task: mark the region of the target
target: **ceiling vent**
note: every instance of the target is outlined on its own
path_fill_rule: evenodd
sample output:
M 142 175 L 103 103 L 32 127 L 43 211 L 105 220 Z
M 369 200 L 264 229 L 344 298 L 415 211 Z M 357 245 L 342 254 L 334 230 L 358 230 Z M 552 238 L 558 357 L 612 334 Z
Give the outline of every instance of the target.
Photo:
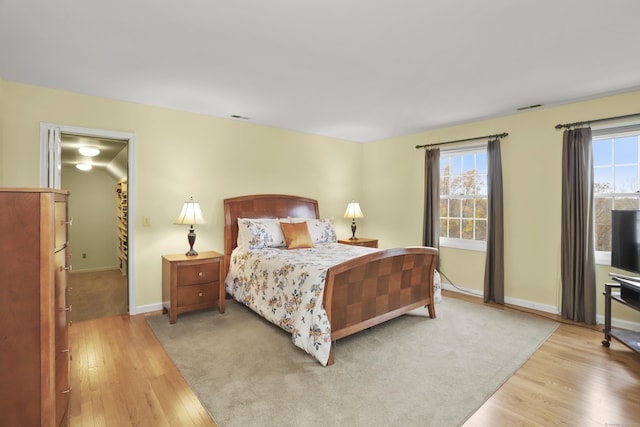
M 517 108 L 517 111 L 521 111 L 525 110 L 538 108 L 542 106 L 542 104 L 532 104 L 534 105 L 525 106 Z

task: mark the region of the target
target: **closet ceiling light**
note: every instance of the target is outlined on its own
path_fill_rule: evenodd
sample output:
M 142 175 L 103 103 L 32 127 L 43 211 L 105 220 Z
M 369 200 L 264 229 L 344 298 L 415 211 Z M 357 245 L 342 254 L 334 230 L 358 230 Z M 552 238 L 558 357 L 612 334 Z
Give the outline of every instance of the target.
M 99 148 L 93 147 L 80 147 L 78 151 L 79 151 L 79 153 L 85 156 L 92 157 L 97 156 L 100 152 Z
M 92 165 L 88 163 L 78 163 L 77 165 L 76 163 L 76 168 L 83 171 L 88 171 L 92 169 Z

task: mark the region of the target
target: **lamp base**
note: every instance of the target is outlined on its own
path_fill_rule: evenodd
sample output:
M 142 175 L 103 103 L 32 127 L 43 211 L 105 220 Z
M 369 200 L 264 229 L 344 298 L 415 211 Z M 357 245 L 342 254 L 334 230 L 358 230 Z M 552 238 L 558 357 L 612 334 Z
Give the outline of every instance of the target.
M 190 245 L 190 250 L 184 255 L 189 256 L 197 256 L 198 254 L 193 248 L 196 239 L 196 235 L 192 224 L 188 234 L 188 241 Z
M 356 226 L 355 217 L 352 221 L 351 226 L 352 236 L 348 239 L 351 240 L 357 240 L 359 239 L 355 236 L 356 228 L 357 228 Z

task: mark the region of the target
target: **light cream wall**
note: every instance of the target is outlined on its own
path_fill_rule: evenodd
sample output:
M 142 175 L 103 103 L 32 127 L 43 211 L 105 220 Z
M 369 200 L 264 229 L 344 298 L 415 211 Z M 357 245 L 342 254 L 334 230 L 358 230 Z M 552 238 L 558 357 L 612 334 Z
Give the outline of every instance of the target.
M 5 119 L 6 101 L 6 97 L 4 93 L 4 80 L 0 79 L 0 165 L 4 165 L 5 138 Z M 0 187 L 8 187 L 4 183 L 4 176 L 7 174 L 3 167 L 0 171 Z
M 45 122 L 134 133 L 136 137 L 135 167 L 136 213 L 132 219 L 136 234 L 136 258 L 137 306 L 160 303 L 160 255 L 170 253 L 181 253 L 187 250 L 186 227 L 172 225 L 183 201 L 192 195 L 201 203 L 208 224 L 197 226 L 196 250 L 223 250 L 222 200 L 227 197 L 264 192 L 295 194 L 319 199 L 322 217 L 335 216 L 339 237 L 350 236 L 349 221 L 342 218 L 346 203 L 353 198 L 359 201 L 366 216 L 358 221 L 358 236 L 379 238 L 381 247 L 416 245 L 422 242 L 423 176 L 424 151 L 414 149 L 415 145 L 509 131 L 502 145 L 505 198 L 505 292 L 508 297 L 543 306 L 559 306 L 560 188 L 561 132 L 553 128 L 556 124 L 639 112 L 640 92 L 636 92 L 435 130 L 363 145 L 225 119 L 29 86 L 0 80 L 0 186 L 33 187 L 39 185 L 39 122 Z M 442 269 L 452 281 L 464 287 L 482 290 L 485 253 L 442 248 Z M 614 315 L 639 322 L 638 313 L 614 306 Z M 598 296 L 609 270 L 608 266 L 598 268 Z M 151 217 L 151 227 L 142 227 L 142 216 Z M 602 298 L 598 298 L 598 313 L 603 314 Z
M 362 145 L 355 143 L 256 125 L 249 123 L 71 93 L 3 81 L 3 100 L 1 114 L 6 125 L 3 143 L 4 157 L 1 166 L 4 186 L 35 187 L 39 186 L 39 122 L 45 122 L 80 127 L 135 133 L 135 177 L 129 176 L 135 187 L 135 216 L 131 217 L 136 236 L 134 273 L 137 286 L 137 307 L 161 302 L 161 255 L 187 252 L 187 228 L 173 224 L 184 201 L 191 195 L 200 202 L 208 224 L 196 226 L 197 240 L 194 249 L 223 251 L 223 198 L 258 193 L 283 193 L 318 198 L 322 217 L 336 216 L 337 232 L 343 236 L 349 235 L 349 222 L 341 217 L 349 200 L 360 196 Z M 142 227 L 142 216 L 150 217 L 151 227 Z
M 117 240 L 116 209 L 117 204 L 116 185 L 116 179 L 105 171 L 96 169 L 89 171 L 80 171 L 73 167 L 63 167 L 61 175 L 61 186 L 71 192 L 69 200 L 69 217 L 73 219 L 73 225 L 69 229 L 69 240 L 72 256 L 71 261 L 74 271 L 107 269 L 120 267 L 117 255 Z M 81 256 L 86 253 L 85 259 Z
M 366 222 L 372 234 L 381 237 L 381 245 L 386 247 L 419 244 L 422 240 L 424 150 L 415 149 L 416 145 L 508 132 L 509 136 L 501 144 L 503 165 L 505 236 L 505 296 L 546 307 L 560 307 L 560 232 L 562 132 L 553 128 L 557 124 L 636 113 L 640 104 L 640 91 L 629 93 L 533 111 L 395 138 L 365 145 L 363 155 L 363 205 L 370 212 Z M 457 285 L 478 290 L 483 290 L 485 253 L 444 248 L 441 252 L 441 266 L 445 274 Z M 598 296 L 601 294 L 609 266 L 598 266 Z M 640 321 L 639 313 L 617 307 L 613 311 L 626 318 Z M 598 297 L 598 313 L 603 314 L 603 298 Z

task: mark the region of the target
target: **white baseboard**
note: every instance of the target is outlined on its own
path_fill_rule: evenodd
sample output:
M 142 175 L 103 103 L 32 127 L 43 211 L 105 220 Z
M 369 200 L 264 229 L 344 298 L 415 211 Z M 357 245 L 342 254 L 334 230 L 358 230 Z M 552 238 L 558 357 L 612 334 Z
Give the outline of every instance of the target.
M 560 308 L 555 306 L 543 304 L 515 298 L 505 297 L 505 303 L 517 306 L 536 310 L 553 314 L 560 314 Z
M 141 306 L 139 306 L 135 307 L 135 312 L 130 311 L 129 313 L 130 315 L 141 314 L 155 311 L 162 310 L 163 308 L 163 304 L 161 303 L 154 303 L 156 304 L 152 304 Z
M 640 332 L 640 322 L 634 322 L 616 318 L 611 318 L 612 327 Z M 604 315 L 597 315 L 596 320 L 598 324 L 604 324 Z
M 560 314 L 561 312 L 560 307 L 558 307 L 520 299 L 517 298 L 505 297 L 505 303 L 520 307 L 532 309 L 553 314 Z M 442 288 L 449 291 L 483 297 L 483 292 L 473 289 L 466 288 L 459 286 L 454 286 L 446 282 L 442 282 Z M 612 318 L 611 321 L 613 327 L 629 330 L 640 331 L 640 322 L 634 322 L 622 319 Z M 604 324 L 604 315 L 597 315 L 596 320 L 597 324 Z
M 465 294 L 470 294 L 474 296 L 481 297 L 483 297 L 483 292 L 473 289 L 466 288 L 458 286 L 454 286 L 449 283 L 442 281 L 441 284 L 442 289 L 444 290 Z

